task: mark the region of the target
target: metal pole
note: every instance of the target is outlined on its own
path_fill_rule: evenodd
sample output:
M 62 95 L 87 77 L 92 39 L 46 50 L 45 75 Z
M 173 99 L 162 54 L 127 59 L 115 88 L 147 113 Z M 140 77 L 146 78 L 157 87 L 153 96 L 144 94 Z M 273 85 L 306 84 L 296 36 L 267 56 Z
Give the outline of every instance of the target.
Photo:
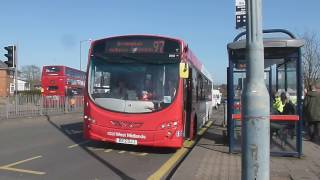
M 233 75 L 233 71 L 234 65 L 232 61 L 230 59 L 229 62 L 229 66 L 227 69 L 227 74 L 228 72 L 227 79 L 227 119 L 227 129 L 228 137 L 229 149 L 229 153 L 232 153 L 234 150 L 234 122 L 232 118 L 232 115 L 234 111 L 234 92 Z
M 80 40 L 80 53 L 79 51 L 80 55 L 80 69 L 78 70 L 82 70 L 82 43 L 84 42 L 88 42 L 86 41 L 90 42 L 93 40 L 90 38 L 86 40 Z
M 82 41 L 80 41 L 80 70 L 79 68 L 80 72 L 82 67 L 81 66 L 82 56 L 82 52 L 81 54 L 82 50 L 82 46 L 81 48 Z
M 273 75 L 272 70 L 273 70 L 272 67 L 272 65 L 269 69 L 269 101 L 272 102 L 272 96 L 271 95 L 273 91 L 272 86 L 273 80 L 273 76 L 272 73 Z M 272 104 L 271 102 L 269 107 L 271 108 L 271 104 Z
M 270 169 L 269 165 L 270 157 L 270 102 L 268 92 L 264 80 L 264 53 L 262 27 L 262 0 L 246 0 L 248 22 L 247 20 L 246 32 L 247 66 L 247 75 L 246 73 L 247 82 L 243 91 L 242 96 L 243 103 L 242 104 L 242 180 L 270 180 Z
M 303 92 L 303 85 L 302 70 L 303 72 L 302 66 L 301 49 L 300 47 L 298 53 L 297 66 L 297 70 L 296 74 L 297 80 L 297 112 L 299 116 L 299 120 L 297 124 L 296 125 L 298 126 L 296 130 L 297 137 L 296 142 L 297 140 L 297 144 L 298 156 L 301 157 L 302 155 L 303 150 L 302 141 L 302 131 L 303 123 L 302 104 L 303 98 L 302 100 Z
M 15 45 L 13 45 L 13 66 L 15 69 L 14 77 L 15 79 L 14 78 L 15 84 L 15 93 L 14 91 L 15 95 L 15 115 L 19 114 L 18 113 L 18 94 L 17 96 L 18 88 L 18 74 L 17 67 L 18 69 L 17 63 L 18 65 L 17 61 L 18 57 L 17 59 L 17 46 Z
M 284 80 L 285 84 L 284 82 L 284 88 L 287 93 L 288 86 L 288 82 L 287 71 L 288 71 L 287 64 L 289 62 L 286 61 L 284 65 Z

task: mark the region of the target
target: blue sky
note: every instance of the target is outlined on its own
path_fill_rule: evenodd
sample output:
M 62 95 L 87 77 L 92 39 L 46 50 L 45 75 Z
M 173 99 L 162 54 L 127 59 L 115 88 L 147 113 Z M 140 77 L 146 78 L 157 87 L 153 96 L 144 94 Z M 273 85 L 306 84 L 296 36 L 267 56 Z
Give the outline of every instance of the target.
M 1 21 L 0 32 L 0 59 L 5 60 L 3 47 L 16 42 L 19 48 L 19 67 L 32 64 L 40 66 L 44 65 L 59 64 L 79 68 L 79 42 L 88 38 L 97 39 L 114 35 L 133 34 L 159 34 L 184 39 L 213 76 L 215 83 L 221 83 L 226 82 L 226 70 L 228 58 L 225 44 L 233 40 L 234 36 L 241 31 L 235 29 L 235 0 L 203 0 L 199 1 L 183 0 L 94 0 L 68 0 L 30 0 L 26 1 L 16 0 L 1 1 L 0 12 Z M 307 31 L 320 32 L 319 13 L 320 1 L 316 0 L 301 1 L 295 0 L 263 0 L 263 28 L 285 28 L 297 34 L 302 34 Z M 86 64 L 88 43 L 83 43 L 82 64 Z

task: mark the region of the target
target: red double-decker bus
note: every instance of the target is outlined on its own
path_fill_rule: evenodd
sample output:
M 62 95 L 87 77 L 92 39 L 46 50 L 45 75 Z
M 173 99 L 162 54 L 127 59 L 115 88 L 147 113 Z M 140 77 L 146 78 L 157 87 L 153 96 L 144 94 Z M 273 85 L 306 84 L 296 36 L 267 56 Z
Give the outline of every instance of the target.
M 85 86 L 85 72 L 72 68 L 64 66 L 52 65 L 50 66 L 43 66 L 41 81 L 42 87 L 42 95 L 43 95 L 45 99 L 43 100 L 48 101 L 57 101 L 61 103 L 64 103 L 64 97 L 81 96 L 83 95 L 83 90 Z
M 171 147 L 178 148 L 182 146 L 184 139 L 193 139 L 196 135 L 198 129 L 208 121 L 211 110 L 211 99 L 212 82 L 211 77 L 200 62 L 193 54 L 184 41 L 177 39 L 159 36 L 141 35 L 127 35 L 107 38 L 93 41 L 90 48 L 87 71 L 86 88 L 84 92 L 84 134 L 85 138 L 93 140 L 127 144 L 163 147 Z

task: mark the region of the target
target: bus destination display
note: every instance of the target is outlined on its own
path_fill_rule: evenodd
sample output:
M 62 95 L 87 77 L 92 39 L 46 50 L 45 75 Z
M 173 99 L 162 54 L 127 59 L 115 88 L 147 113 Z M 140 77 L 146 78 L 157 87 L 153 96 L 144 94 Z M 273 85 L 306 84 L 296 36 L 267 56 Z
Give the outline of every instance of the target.
M 105 44 L 105 50 L 104 48 L 105 53 L 135 53 L 155 53 L 159 54 L 168 53 L 178 53 L 179 51 L 179 44 L 176 42 L 171 41 L 167 41 L 163 39 L 122 39 L 118 38 L 120 39 L 111 39 L 106 41 Z

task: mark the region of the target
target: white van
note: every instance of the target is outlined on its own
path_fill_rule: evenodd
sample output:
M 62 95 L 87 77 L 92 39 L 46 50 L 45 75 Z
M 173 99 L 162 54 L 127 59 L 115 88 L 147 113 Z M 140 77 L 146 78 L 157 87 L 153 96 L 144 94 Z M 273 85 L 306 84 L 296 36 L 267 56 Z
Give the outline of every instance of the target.
M 214 89 L 212 91 L 212 107 L 215 107 L 217 110 L 218 106 L 221 104 L 221 100 L 222 92 L 221 94 L 220 90 Z

